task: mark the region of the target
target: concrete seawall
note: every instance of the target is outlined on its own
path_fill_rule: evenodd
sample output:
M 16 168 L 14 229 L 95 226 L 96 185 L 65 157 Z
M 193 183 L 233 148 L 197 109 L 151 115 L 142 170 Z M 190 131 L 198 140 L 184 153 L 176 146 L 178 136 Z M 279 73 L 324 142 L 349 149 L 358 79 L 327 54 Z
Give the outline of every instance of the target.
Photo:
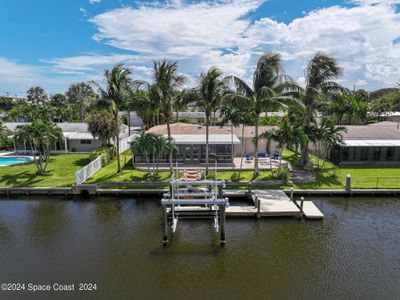
M 64 188 L 40 187 L 41 188 L 25 187 L 0 188 L 0 197 L 24 195 L 36 195 L 49 196 L 54 195 L 71 196 L 75 195 L 108 196 L 124 197 L 127 196 L 161 196 L 167 190 L 163 189 L 104 189 L 98 188 L 94 185 L 82 185 L 77 189 L 76 187 Z M 293 196 L 342 196 L 346 197 L 353 196 L 400 196 L 400 189 L 354 189 L 348 192 L 344 190 L 293 190 Z M 248 189 L 244 189 L 242 190 L 225 190 L 225 195 L 228 197 L 246 197 L 250 194 Z M 285 193 L 289 195 L 291 191 L 289 190 L 284 190 Z

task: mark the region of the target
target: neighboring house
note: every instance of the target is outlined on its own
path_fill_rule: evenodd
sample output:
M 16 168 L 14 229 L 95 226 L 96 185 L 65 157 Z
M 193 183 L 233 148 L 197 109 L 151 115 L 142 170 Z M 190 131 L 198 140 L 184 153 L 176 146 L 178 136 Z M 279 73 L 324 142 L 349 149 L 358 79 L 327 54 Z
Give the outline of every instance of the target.
M 346 126 L 347 132 L 343 132 L 344 146 L 333 148 L 329 157 L 334 163 L 347 164 L 356 164 L 373 163 L 377 164 L 400 163 L 400 124 L 397 122 L 391 122 L 386 121 L 367 125 L 359 126 L 352 125 Z
M 88 129 L 88 123 L 56 123 L 56 126 L 62 130 L 63 134 L 63 140 L 56 143 L 51 148 L 51 153 L 68 153 L 81 152 L 85 153 L 90 152 L 96 148 L 101 147 L 101 142 L 98 138 L 94 138 Z M 29 152 L 31 149 L 29 143 L 22 141 L 16 141 L 15 146 L 17 152 L 22 153 Z M 28 123 L 5 123 L 5 125 L 12 133 L 16 132 L 18 126 L 23 125 L 30 124 Z M 128 127 L 124 125 L 120 125 L 120 139 L 128 138 Z
M 181 120 L 185 120 L 185 122 L 187 122 L 197 124 L 205 124 L 205 112 L 193 111 L 194 112 L 189 111 L 186 111 L 182 112 L 173 112 L 172 117 L 173 121 L 179 122 L 178 118 Z M 269 112 L 266 114 L 265 112 L 260 114 L 261 117 L 265 117 L 266 115 L 270 117 L 274 116 L 278 117 L 282 117 L 287 114 L 284 112 Z M 218 123 L 219 122 L 223 119 L 222 118 L 219 111 L 218 110 L 215 114 Z M 212 121 L 214 121 L 214 114 L 212 114 Z
M 242 127 L 234 127 L 233 137 L 231 134 L 231 126 L 225 126 L 221 127 L 217 126 L 209 126 L 209 159 L 210 163 L 216 162 L 223 164 L 232 164 L 231 148 L 233 138 L 234 156 L 239 157 L 243 151 L 244 154 L 255 154 L 253 141 L 254 133 L 254 126 L 246 126 L 243 142 L 241 140 Z M 200 164 L 205 162 L 206 152 L 206 127 L 200 125 L 181 123 L 171 124 L 171 134 L 178 151 L 176 158 L 180 163 L 193 164 Z M 167 125 L 159 125 L 149 129 L 147 132 L 167 136 Z M 138 156 L 134 156 L 134 163 L 145 163 L 145 158 Z M 266 141 L 259 141 L 259 151 L 265 151 Z M 261 133 L 272 128 L 268 126 L 260 126 L 259 133 Z M 276 149 L 276 144 L 272 143 L 272 149 Z M 166 163 L 166 157 L 161 161 Z
M 137 114 L 135 111 L 131 111 L 130 114 L 130 126 L 134 128 L 139 128 L 143 127 L 144 124 L 142 120 Z M 126 120 L 127 116 L 127 112 L 125 111 L 119 111 L 119 116 L 125 120 Z
M 383 121 L 400 122 L 400 112 L 396 111 L 394 112 L 387 112 L 380 116 L 380 119 Z

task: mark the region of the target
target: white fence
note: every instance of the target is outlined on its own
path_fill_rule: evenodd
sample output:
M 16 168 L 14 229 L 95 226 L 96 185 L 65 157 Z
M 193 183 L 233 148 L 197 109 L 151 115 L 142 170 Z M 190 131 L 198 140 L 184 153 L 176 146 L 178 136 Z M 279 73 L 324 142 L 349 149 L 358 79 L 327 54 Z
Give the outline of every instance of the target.
M 138 135 L 136 133 L 125 138 L 120 140 L 119 143 L 119 154 L 123 153 L 124 152 L 129 149 L 130 149 L 130 144 L 133 139 Z
M 86 181 L 89 178 L 99 170 L 102 168 L 102 157 L 100 154 L 100 156 L 78 171 L 76 173 L 76 184 L 79 185 Z

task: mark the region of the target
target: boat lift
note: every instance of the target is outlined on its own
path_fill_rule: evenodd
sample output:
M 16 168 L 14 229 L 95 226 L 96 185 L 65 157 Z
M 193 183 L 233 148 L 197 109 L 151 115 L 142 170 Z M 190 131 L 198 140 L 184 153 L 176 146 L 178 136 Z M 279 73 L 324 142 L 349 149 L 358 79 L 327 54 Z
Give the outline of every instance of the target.
M 214 228 L 216 232 L 220 232 L 220 242 L 221 246 L 225 244 L 225 210 L 229 205 L 229 199 L 223 197 L 223 190 L 225 187 L 225 181 L 217 181 L 217 165 L 216 163 L 215 172 L 215 180 L 209 180 L 192 181 L 179 179 L 178 167 L 176 167 L 176 177 L 172 173 L 170 184 L 170 189 L 169 193 L 164 194 L 161 201 L 163 221 L 163 244 L 167 246 L 169 241 L 168 234 L 168 218 L 170 213 L 172 221 L 171 229 L 173 234 L 176 232 L 179 217 L 185 218 L 185 215 L 190 215 L 192 219 L 208 217 L 214 219 Z M 202 214 L 206 211 L 206 215 Z

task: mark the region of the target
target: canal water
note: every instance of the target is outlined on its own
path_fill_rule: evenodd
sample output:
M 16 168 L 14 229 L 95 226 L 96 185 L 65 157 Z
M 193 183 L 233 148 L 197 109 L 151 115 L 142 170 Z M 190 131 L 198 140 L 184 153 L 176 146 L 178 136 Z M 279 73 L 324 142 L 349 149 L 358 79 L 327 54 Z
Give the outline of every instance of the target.
M 159 199 L 98 199 L 94 201 L 74 201 L 66 198 L 45 198 L 0 199 L 0 282 L 34 284 L 74 284 L 75 292 L 9 292 L 0 291 L 0 299 L 41 298 L 56 298 L 137 299 L 400 299 L 400 198 L 334 198 L 316 199 L 315 203 L 325 215 L 324 221 L 307 221 L 294 218 L 244 219 L 227 219 L 226 231 L 227 245 L 220 249 L 218 235 L 214 233 L 211 221 L 181 221 L 178 225 L 178 230 L 169 247 L 164 249 L 161 244 L 162 238 Z M 79 283 L 96 284 L 97 291 L 76 291 Z

